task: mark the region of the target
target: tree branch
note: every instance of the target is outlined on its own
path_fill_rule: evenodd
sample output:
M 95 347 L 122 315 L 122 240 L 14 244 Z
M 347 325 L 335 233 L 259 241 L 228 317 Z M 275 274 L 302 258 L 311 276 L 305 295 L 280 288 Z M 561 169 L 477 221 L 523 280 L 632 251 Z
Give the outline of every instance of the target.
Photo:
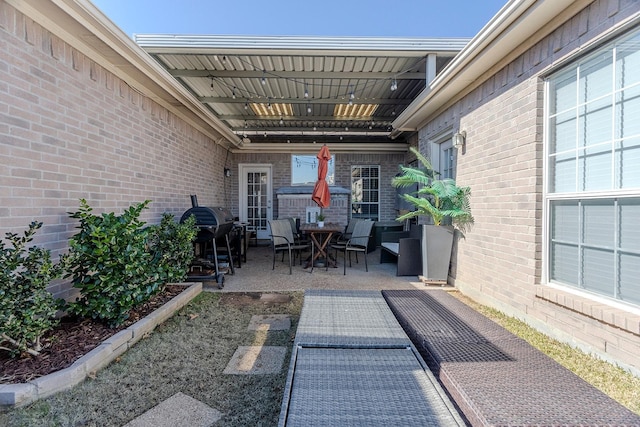
M 17 348 L 25 351 L 31 355 L 35 356 L 39 356 L 40 354 L 39 352 L 22 345 L 20 343 L 6 335 L 7 334 L 3 333 L 0 336 L 2 339 L 8 342 L 13 345 Z M 5 347 L 0 347 L 0 348 L 4 348 Z

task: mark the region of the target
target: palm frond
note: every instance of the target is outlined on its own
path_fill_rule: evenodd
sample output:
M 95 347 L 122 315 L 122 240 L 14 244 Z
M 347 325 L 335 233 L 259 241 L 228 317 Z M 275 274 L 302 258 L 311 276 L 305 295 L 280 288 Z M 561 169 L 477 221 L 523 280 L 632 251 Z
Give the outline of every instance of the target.
M 396 220 L 403 220 L 421 216 L 431 217 L 436 225 L 440 225 L 449 217 L 453 225 L 463 232 L 469 228 L 474 222 L 470 207 L 470 200 L 471 191 L 469 187 L 459 187 L 453 179 L 437 179 L 438 173 L 434 171 L 429 160 L 416 149 L 412 147 L 410 149 L 423 166 L 419 168 L 406 166 L 400 166 L 401 175 L 392 178 L 392 185 L 396 187 L 408 187 L 418 184 L 418 190 L 412 194 L 403 194 L 402 198 L 414 206 L 415 210 L 399 216 Z
M 417 183 L 424 185 L 428 185 L 432 178 L 428 174 L 427 172 L 422 170 L 408 167 L 404 166 L 400 166 L 401 171 L 402 175 L 394 177 L 392 180 L 392 185 L 396 187 L 405 187 L 413 185 Z

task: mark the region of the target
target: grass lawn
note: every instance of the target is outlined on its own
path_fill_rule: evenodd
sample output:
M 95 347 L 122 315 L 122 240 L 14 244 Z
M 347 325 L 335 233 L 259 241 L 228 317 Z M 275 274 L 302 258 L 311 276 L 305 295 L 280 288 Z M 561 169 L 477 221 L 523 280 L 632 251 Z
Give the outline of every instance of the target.
M 303 292 L 290 292 L 288 302 L 269 303 L 259 299 L 260 294 L 228 293 L 204 293 L 131 349 L 119 359 L 90 379 L 70 390 L 21 408 L 9 410 L 0 414 L 0 426 L 121 426 L 176 393 L 181 392 L 203 402 L 221 412 L 224 416 L 215 426 L 277 426 L 294 334 L 303 302 Z M 635 412 L 640 414 L 640 379 L 617 367 L 546 337 L 523 323 L 458 295 L 465 302 L 544 352 Z M 287 354 L 281 373 L 264 375 L 228 375 L 222 373 L 238 347 L 256 344 L 287 347 Z M 287 314 L 291 316 L 292 325 L 290 331 L 251 331 L 247 329 L 252 315 Z
M 259 298 L 259 294 L 203 293 L 157 329 L 147 338 L 142 340 L 115 362 L 92 378 L 69 390 L 29 405 L 0 414 L 0 426 L 121 426 L 179 391 L 221 411 L 224 416 L 215 426 L 270 426 L 277 425 L 294 334 L 302 305 L 303 293 L 288 293 L 290 300 L 286 303 L 264 303 Z M 223 371 L 238 347 L 251 345 L 257 342 L 271 346 L 283 346 L 287 348 L 287 357 L 279 374 L 263 375 L 226 375 Z M 292 326 L 289 331 L 248 331 L 248 325 L 253 314 L 287 314 L 291 316 Z

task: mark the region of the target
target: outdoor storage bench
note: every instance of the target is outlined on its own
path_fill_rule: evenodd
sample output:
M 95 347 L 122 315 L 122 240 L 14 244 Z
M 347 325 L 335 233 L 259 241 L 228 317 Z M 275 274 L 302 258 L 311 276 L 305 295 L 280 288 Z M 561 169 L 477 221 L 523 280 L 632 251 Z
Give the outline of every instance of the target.
M 419 236 L 419 228 L 415 227 L 410 231 L 383 232 L 381 236 L 381 240 L 380 263 L 397 262 L 397 276 L 416 276 L 422 274 L 421 240 Z

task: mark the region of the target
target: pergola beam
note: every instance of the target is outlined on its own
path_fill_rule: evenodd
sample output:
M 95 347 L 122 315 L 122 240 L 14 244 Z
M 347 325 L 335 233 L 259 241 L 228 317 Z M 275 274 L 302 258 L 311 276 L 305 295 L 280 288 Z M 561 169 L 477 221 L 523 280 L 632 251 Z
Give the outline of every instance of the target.
M 328 72 L 316 71 L 312 72 L 296 71 L 265 72 L 257 70 L 181 70 L 175 69 L 168 72 L 175 77 L 195 78 L 199 77 L 208 78 L 229 78 L 248 79 L 275 78 L 298 79 L 354 79 L 387 80 L 393 79 L 400 80 L 425 80 L 425 72 L 408 72 L 404 73 L 382 72 Z
M 395 116 L 383 117 L 369 116 L 371 117 L 348 117 L 326 116 L 311 116 L 305 117 L 295 116 L 291 117 L 287 116 L 280 117 L 280 116 L 235 115 L 230 115 L 218 115 L 217 117 L 222 120 L 228 121 L 229 120 L 252 120 L 250 121 L 262 120 L 277 121 L 282 120 L 286 122 L 289 121 L 343 121 L 366 122 L 374 121 L 375 122 L 386 122 L 391 123 L 395 118 Z
M 316 129 L 315 131 L 308 127 L 270 127 L 266 128 L 262 127 L 250 127 L 246 128 L 238 127 L 231 130 L 237 134 L 250 133 L 288 133 L 295 132 L 310 133 L 314 132 L 322 134 L 326 133 L 348 135 L 346 134 L 358 132 L 372 134 L 376 134 L 383 133 L 388 134 L 390 131 L 386 129 L 375 128 L 371 129 L 352 127 L 350 131 L 346 131 L 344 127 L 321 127 Z
M 316 104 L 342 104 L 347 103 L 348 100 L 346 96 L 343 98 L 338 99 L 334 98 L 311 98 L 307 99 L 295 98 L 262 98 L 257 100 L 253 99 L 238 98 L 234 99 L 231 97 L 199 97 L 199 100 L 204 103 L 220 104 L 241 103 L 243 104 L 247 102 L 254 103 L 265 103 L 269 102 L 283 104 L 281 103 L 298 104 L 308 104 L 312 105 Z M 354 104 L 367 104 L 390 105 L 408 105 L 412 101 L 409 99 L 382 99 L 360 100 L 357 98 L 353 100 Z

